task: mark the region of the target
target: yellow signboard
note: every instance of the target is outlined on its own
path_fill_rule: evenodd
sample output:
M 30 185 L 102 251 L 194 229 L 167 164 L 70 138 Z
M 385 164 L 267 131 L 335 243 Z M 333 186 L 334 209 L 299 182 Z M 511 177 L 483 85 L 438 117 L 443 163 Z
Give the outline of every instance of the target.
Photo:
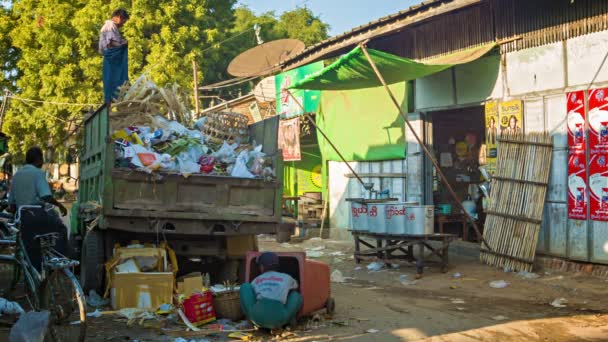
M 498 104 L 496 101 L 492 101 L 485 104 L 485 124 L 486 132 L 485 136 L 486 156 L 486 161 L 487 171 L 492 175 L 495 171 L 496 166 L 497 150 L 497 142 L 499 122 L 498 119 Z
M 500 102 L 500 120 L 501 134 L 515 134 L 523 132 L 522 128 L 523 120 L 523 105 L 521 100 L 511 100 L 513 101 Z

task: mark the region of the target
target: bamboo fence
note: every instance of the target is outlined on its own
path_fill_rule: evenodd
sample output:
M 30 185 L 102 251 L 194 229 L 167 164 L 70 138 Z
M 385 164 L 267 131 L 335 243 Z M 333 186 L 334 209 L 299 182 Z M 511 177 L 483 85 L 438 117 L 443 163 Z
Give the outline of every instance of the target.
M 541 133 L 503 135 L 500 141 L 496 172 L 492 179 L 493 183 L 489 208 L 485 224 L 484 237 L 492 249 L 491 252 L 482 244 L 480 257 L 481 261 L 490 265 L 515 271 L 531 271 L 533 266 L 534 258 L 544 207 L 552 155 L 552 142 L 551 137 L 547 132 Z

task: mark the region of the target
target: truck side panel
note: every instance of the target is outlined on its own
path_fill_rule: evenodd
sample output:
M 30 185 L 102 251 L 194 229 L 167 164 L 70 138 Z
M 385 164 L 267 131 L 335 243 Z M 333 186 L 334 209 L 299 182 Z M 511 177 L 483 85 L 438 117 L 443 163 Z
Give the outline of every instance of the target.
M 100 222 L 100 227 L 136 231 L 145 227 L 137 227 L 150 220 L 176 220 L 192 234 L 200 229 L 202 233 L 207 230 L 202 227 L 212 227 L 220 221 L 241 222 L 251 222 L 257 232 L 273 233 L 281 218 L 283 162 L 277 141 L 279 117 L 264 120 L 249 127 L 252 143 L 263 144 L 263 152 L 272 157 L 277 179 L 268 183 L 260 179 L 248 179 L 194 175 L 187 178 L 174 174 L 167 175 L 155 174 L 150 175 L 129 169 L 114 169 L 114 143 L 108 139 L 108 112 L 105 105 L 87 118 L 85 124 L 85 136 L 81 163 L 80 202 L 94 201 L 102 203 L 103 216 Z M 122 222 L 116 228 L 111 222 Z

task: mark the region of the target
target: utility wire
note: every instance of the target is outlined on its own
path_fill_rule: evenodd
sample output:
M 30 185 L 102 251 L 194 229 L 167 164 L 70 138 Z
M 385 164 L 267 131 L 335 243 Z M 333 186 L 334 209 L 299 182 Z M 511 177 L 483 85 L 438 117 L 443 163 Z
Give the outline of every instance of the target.
M 8 95 L 8 98 L 10 98 L 24 102 L 28 102 L 44 104 L 60 105 L 73 106 L 78 106 L 83 107 L 87 106 L 98 107 L 102 105 L 102 104 L 97 103 L 97 104 L 86 103 L 88 104 L 80 103 L 58 102 L 53 101 L 37 100 L 30 99 L 18 97 L 13 95 Z

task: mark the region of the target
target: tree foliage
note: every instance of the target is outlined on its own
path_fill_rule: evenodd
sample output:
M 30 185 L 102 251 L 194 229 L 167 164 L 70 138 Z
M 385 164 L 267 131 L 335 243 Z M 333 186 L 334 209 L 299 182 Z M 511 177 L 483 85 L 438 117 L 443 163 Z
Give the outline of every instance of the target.
M 250 28 L 256 23 L 261 24 L 265 40 L 288 37 L 299 38 L 310 44 L 327 37 L 327 25 L 320 22 L 310 11 L 303 9 L 285 13 L 278 18 L 273 12 L 257 16 L 245 8 L 235 8 L 236 0 L 167 0 L 145 1 L 105 0 L 15 0 L 0 12 L 0 56 L 3 72 L 11 72 L 14 78 L 4 81 L 0 86 L 5 87 L 15 85 L 16 96 L 37 100 L 89 104 L 101 103 L 103 98 L 101 76 L 102 57 L 97 52 L 99 30 L 115 8 L 125 8 L 132 16 L 121 31 L 129 43 L 129 73 L 132 80 L 146 71 L 156 83 L 162 86 L 173 82 L 190 89 L 192 85 L 192 60 L 196 61 L 199 67 L 199 80 L 208 83 L 227 79 L 226 68 L 230 60 L 239 53 L 255 45 L 253 31 L 225 40 Z M 18 155 L 33 145 L 55 148 L 58 156 L 67 148 L 66 139 L 76 129 L 86 113 L 95 106 L 72 106 L 19 101 L 14 99 L 9 107 L 3 129 L 11 138 L 9 148 Z
M 232 59 L 242 52 L 257 45 L 258 41 L 253 30 L 254 25 L 260 26 L 260 38 L 265 42 L 280 39 L 289 38 L 298 39 L 304 42 L 306 46 L 310 46 L 328 38 L 329 25 L 321 21 L 310 9 L 304 8 L 297 8 L 293 10 L 285 12 L 279 15 L 272 11 L 263 13 L 257 15 L 246 6 L 242 6 L 235 9 L 235 22 L 232 31 L 232 35 L 243 34 L 236 39 L 232 40 L 225 45 L 223 55 L 227 57 L 220 62 L 221 66 L 221 70 L 225 70 Z M 233 97 L 238 93 L 246 93 L 252 89 L 253 82 L 228 89 L 223 89 L 217 93 L 223 97 Z M 217 80 L 224 80 L 232 77 L 225 73 L 221 73 Z

